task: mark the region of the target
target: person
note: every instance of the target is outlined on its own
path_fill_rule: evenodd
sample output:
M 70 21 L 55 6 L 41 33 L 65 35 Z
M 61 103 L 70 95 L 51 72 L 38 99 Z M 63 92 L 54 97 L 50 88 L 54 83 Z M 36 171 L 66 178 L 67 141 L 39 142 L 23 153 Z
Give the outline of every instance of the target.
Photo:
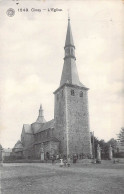
M 52 156 L 52 164 L 54 164 L 54 160 L 55 160 L 54 156 Z
M 76 153 L 73 157 L 73 163 L 76 163 L 77 159 Z
M 56 157 L 57 161 L 59 159 L 59 155 L 57 153 Z
M 71 159 L 70 161 L 70 157 L 69 159 L 68 157 L 67 166 L 70 167 Z
M 66 167 L 67 162 L 68 161 L 64 160 L 64 166 Z
M 60 159 L 60 167 L 63 167 L 64 163 L 63 164 L 63 159 Z

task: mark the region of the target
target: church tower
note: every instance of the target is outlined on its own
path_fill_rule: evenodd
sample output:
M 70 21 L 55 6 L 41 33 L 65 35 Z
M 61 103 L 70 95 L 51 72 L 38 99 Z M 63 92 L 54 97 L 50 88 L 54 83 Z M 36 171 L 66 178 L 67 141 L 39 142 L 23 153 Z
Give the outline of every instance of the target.
M 38 118 L 37 117 L 36 123 L 45 123 L 46 121 L 44 117 L 43 112 L 42 105 L 40 105 L 39 113 Z
M 76 65 L 75 48 L 71 30 L 70 19 L 69 17 L 68 19 L 68 24 L 65 44 L 64 51 L 65 49 L 65 53 L 63 69 L 59 88 L 54 92 L 55 98 L 54 116 L 55 124 L 55 133 L 56 137 L 60 140 L 60 153 L 66 155 L 80 154 L 84 154 L 87 156 L 91 155 L 91 146 L 90 133 L 89 124 L 88 103 L 88 95 L 87 97 L 88 88 L 86 87 L 80 82 L 78 74 Z

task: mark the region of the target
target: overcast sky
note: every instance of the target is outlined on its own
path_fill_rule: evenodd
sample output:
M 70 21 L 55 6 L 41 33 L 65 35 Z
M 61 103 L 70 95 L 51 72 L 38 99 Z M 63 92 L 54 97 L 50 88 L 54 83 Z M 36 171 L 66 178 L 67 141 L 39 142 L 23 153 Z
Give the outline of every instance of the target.
M 54 118 L 54 97 L 53 92 L 58 88 L 60 81 L 63 64 L 64 48 L 67 26 L 67 9 L 70 9 L 71 25 L 76 51 L 76 62 L 80 80 L 84 85 L 90 88 L 89 93 L 90 130 L 94 131 L 96 138 L 108 140 L 111 138 L 116 138 L 121 127 L 124 126 L 124 78 L 124 61 L 123 57 L 124 45 L 123 27 L 124 21 L 124 4 L 120 1 L 105 0 L 103 1 L 87 1 L 89 0 L 79 1 L 24 1 L 17 6 L 14 1 L 0 1 L 0 83 L 0 106 L 1 104 L 0 112 L 1 116 L 0 121 L 0 143 L 4 147 L 13 147 L 20 137 L 23 124 L 30 124 L 36 121 L 40 104 L 43 106 L 45 119 L 48 121 Z M 55 8 L 62 9 L 62 11 L 54 12 L 43 11 L 39 12 L 31 12 L 30 8 L 42 9 L 49 8 Z M 14 17 L 9 17 L 5 14 L 8 8 L 14 8 L 16 12 Z M 18 12 L 17 8 L 29 8 L 29 12 Z

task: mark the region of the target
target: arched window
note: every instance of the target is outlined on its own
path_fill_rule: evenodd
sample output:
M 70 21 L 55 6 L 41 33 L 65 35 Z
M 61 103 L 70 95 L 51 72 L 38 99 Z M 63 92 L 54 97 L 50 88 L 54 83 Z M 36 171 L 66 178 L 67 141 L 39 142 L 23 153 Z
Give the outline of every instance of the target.
M 72 88 L 71 90 L 71 95 L 74 96 L 75 94 L 74 90 Z
M 80 97 L 83 97 L 83 93 L 84 92 L 80 91 Z

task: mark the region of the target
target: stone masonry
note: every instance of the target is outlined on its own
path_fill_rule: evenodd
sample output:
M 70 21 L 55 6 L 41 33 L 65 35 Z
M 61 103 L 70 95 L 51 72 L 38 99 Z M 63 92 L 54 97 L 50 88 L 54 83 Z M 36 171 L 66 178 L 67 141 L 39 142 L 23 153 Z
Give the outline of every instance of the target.
M 64 46 L 65 51 L 64 64 L 60 83 L 60 87 L 54 92 L 55 96 L 54 118 L 55 122 L 55 133 L 56 137 L 60 140 L 61 144 L 60 147 L 60 151 L 61 153 L 66 155 L 67 154 L 67 150 L 68 148 L 68 153 L 69 155 L 78 154 L 83 154 L 88 156 L 91 155 L 91 142 L 89 124 L 88 100 L 88 93 L 87 95 L 88 90 L 79 80 L 78 74 L 75 61 L 76 60 L 75 55 L 75 48 L 72 35 L 70 23 L 70 19 L 68 19 L 68 25 L 66 38 L 65 47 Z

